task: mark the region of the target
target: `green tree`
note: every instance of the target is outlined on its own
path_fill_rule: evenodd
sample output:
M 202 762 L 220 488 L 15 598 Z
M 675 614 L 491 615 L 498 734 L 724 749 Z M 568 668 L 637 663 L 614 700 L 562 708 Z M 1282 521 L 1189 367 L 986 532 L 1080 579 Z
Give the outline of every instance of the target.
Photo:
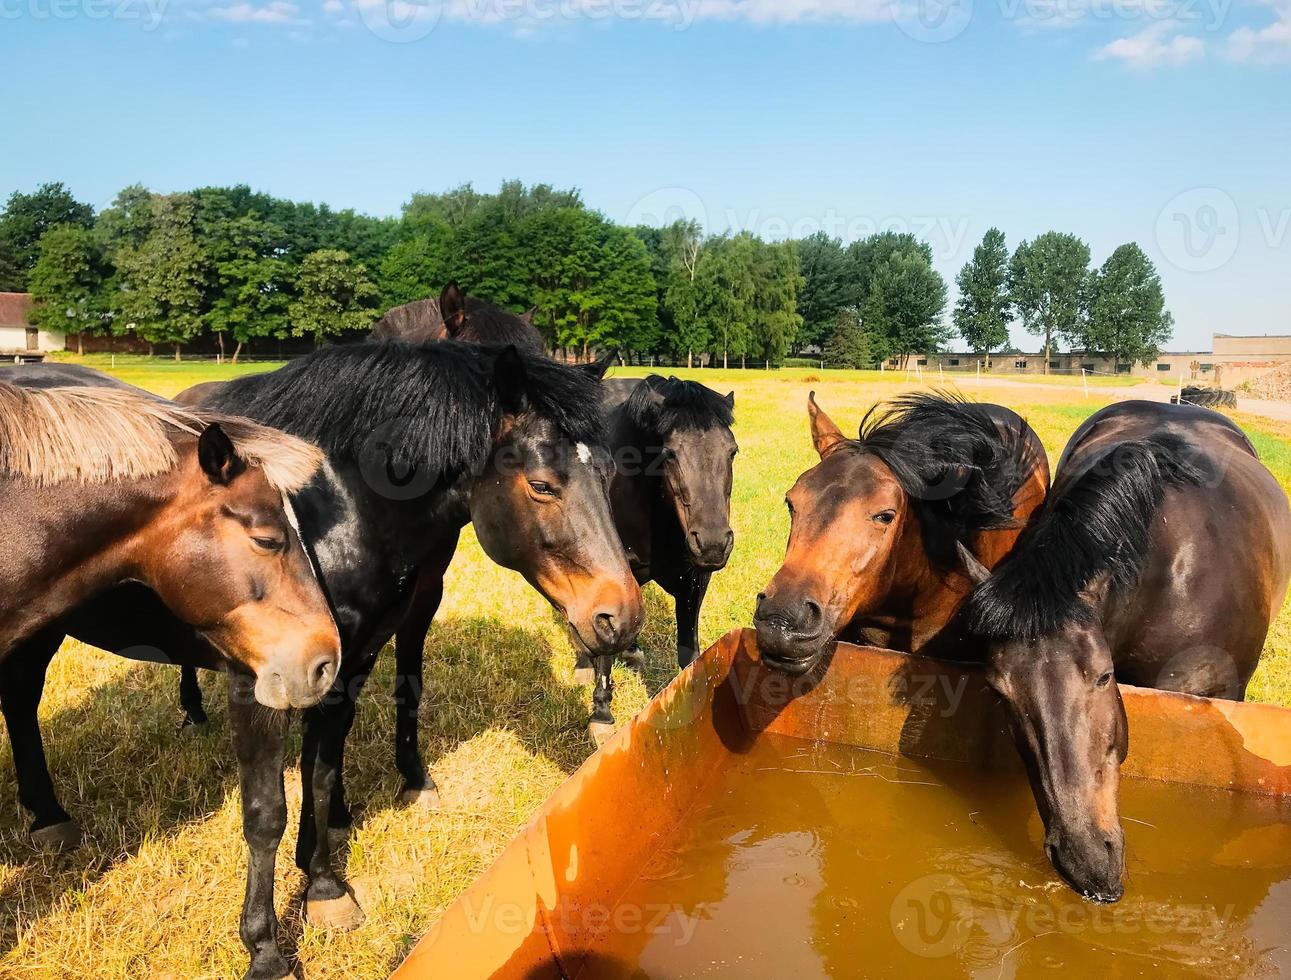
M 1028 332 L 1044 338 L 1044 370 L 1048 375 L 1055 340 L 1064 339 L 1070 342 L 1081 338 L 1082 302 L 1090 257 L 1089 247 L 1075 235 L 1047 231 L 1031 242 L 1022 241 L 1010 261 L 1008 280 L 1010 298 Z
M 895 252 L 876 270 L 869 284 L 868 295 L 863 311 L 865 325 L 871 333 L 882 335 L 886 349 L 901 356 L 903 364 L 910 354 L 936 351 L 942 347 L 951 333 L 940 319 L 947 303 L 947 287 L 940 275 L 931 267 L 923 250 Z
M 153 196 L 150 219 L 151 229 L 141 245 L 123 244 L 116 251 L 115 262 L 121 291 L 119 297 L 121 322 L 128 329 L 133 329 L 152 346 L 159 343 L 173 344 L 176 361 L 181 359 L 181 345 L 195 337 L 202 328 L 202 308 L 207 262 L 197 242 L 195 230 L 196 201 L 189 195 Z
M 846 254 L 850 265 L 850 285 L 846 291 L 846 305 L 854 305 L 862 309 L 868 303 L 876 275 L 897 254 L 908 253 L 920 256 L 930 268 L 933 260 L 931 246 L 908 233 L 885 231 L 854 242 L 848 246 Z
M 694 283 L 697 314 L 704 324 L 714 359 L 721 357 L 723 367 L 728 367 L 730 354 L 742 358 L 752 351 L 757 284 L 758 243 L 749 233 L 742 233 L 732 238 L 723 236 L 709 240 L 700 257 Z
M 1161 280 L 1152 262 L 1136 243 L 1128 243 L 1117 248 L 1101 267 L 1090 275 L 1084 340 L 1088 348 L 1109 355 L 1117 366 L 1121 363 L 1148 363 L 1159 355 L 1161 346 L 1172 336 L 1173 317 L 1166 309 Z
M 824 345 L 824 359 L 830 367 L 862 369 L 872 368 L 878 359 L 870 333 L 865 327 L 858 312 L 853 308 L 845 308 L 836 315 L 833 329 Z
M 697 222 L 681 220 L 664 230 L 663 247 L 668 269 L 662 303 L 671 327 L 664 339 L 674 357 L 686 356 L 688 367 L 692 367 L 695 352 L 707 349 L 711 338 L 708 319 L 703 314 L 698 278 L 700 263 L 704 260 L 705 244 L 702 230 Z
M 1008 324 L 1011 318 L 1011 302 L 1008 290 L 1008 273 L 1009 257 L 1004 233 L 996 228 L 990 228 L 974 251 L 973 257 L 961 270 L 956 280 L 960 295 L 953 314 L 954 326 L 973 352 L 986 354 L 1009 343 Z
M 858 289 L 854 273 L 855 268 L 839 240 L 831 238 L 823 231 L 797 242 L 802 284 L 798 297 L 798 312 L 802 319 L 802 327 L 796 340 L 799 346 L 822 345 L 837 327 L 840 312 L 857 301 Z
M 306 256 L 297 274 L 296 297 L 288 306 L 287 315 L 291 336 L 312 336 L 316 345 L 321 346 L 325 338 L 369 328 L 374 320 L 380 290 L 369 280 L 365 266 L 352 262 L 347 252 L 323 248 Z
M 41 238 L 38 258 L 29 278 L 29 288 L 35 303 L 32 315 L 33 322 L 47 330 L 78 334 L 78 353 L 84 354 L 83 338 L 86 333 L 94 334 L 105 332 L 110 324 L 105 287 L 107 271 L 98 243 L 91 229 L 75 224 L 62 224 L 52 228 Z
M 34 193 L 14 192 L 8 199 L 4 211 L 0 213 L 0 291 L 25 291 L 28 287 L 28 279 L 39 257 L 39 244 L 44 235 L 53 228 L 66 224 L 88 229 L 94 223 L 93 207 L 76 200 L 62 183 L 51 182 L 41 185 Z
M 803 320 L 797 310 L 799 292 L 804 282 L 796 242 L 770 243 L 756 242 L 755 289 L 751 352 L 768 366 L 779 366 L 797 339 Z

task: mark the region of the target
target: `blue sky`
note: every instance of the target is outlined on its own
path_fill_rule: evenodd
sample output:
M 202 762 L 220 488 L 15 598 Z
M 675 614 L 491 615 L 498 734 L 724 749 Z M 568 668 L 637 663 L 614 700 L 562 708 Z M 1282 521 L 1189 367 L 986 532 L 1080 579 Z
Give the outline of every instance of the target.
M 992 223 L 1016 242 L 1051 228 L 1079 233 L 1100 263 L 1121 241 L 1137 240 L 1158 263 L 1177 324 L 1174 348 L 1207 349 L 1212 332 L 1291 333 L 1291 0 L 416 0 L 0 0 L 0 64 L 5 64 L 6 113 L 0 145 L 0 194 L 57 178 L 100 208 L 129 182 L 164 191 L 241 181 L 272 193 L 380 214 L 395 213 L 414 190 L 439 190 L 468 181 L 485 190 L 510 177 L 581 188 L 588 203 L 620 222 L 691 214 L 712 229 L 747 228 L 771 239 L 825 229 L 847 239 L 884 227 L 913 231 L 932 242 L 938 268 L 950 280 Z

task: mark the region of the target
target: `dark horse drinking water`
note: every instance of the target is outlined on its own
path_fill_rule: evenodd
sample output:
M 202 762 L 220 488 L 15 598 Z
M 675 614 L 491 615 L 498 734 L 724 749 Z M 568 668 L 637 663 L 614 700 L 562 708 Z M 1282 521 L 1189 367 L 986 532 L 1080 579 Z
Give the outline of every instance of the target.
M 1075 890 L 1095 901 L 1115 901 L 1123 895 L 1124 837 L 1119 819 L 1119 769 L 1128 749 L 1127 722 L 1117 683 L 1241 701 L 1261 656 L 1270 624 L 1281 610 L 1291 572 L 1291 513 L 1286 496 L 1239 427 L 1208 409 L 1132 400 L 1096 412 L 1070 439 L 1044 509 L 993 574 L 974 566 L 979 584 L 968 605 L 969 626 L 988 641 L 987 679 L 1004 701 L 1045 827 L 1045 851 L 1056 870 Z
M 1044 450 L 1034 431 L 1016 413 L 996 405 L 974 404 L 946 395 L 911 395 L 866 416 L 857 439 L 848 439 L 815 403 L 814 392 L 808 403 L 813 442 L 822 462 L 801 476 L 786 497 L 792 523 L 785 562 L 758 598 L 755 620 L 760 650 L 768 665 L 792 674 L 807 673 L 834 640 L 840 638 L 896 650 L 959 658 L 969 655 L 954 617 L 972 589 L 957 545 L 991 568 L 1010 550 L 1022 528 L 1045 497 L 1049 472 Z
M 657 582 L 675 601 L 679 667 L 688 667 L 699 653 L 698 624 L 701 607 L 713 573 L 725 567 L 735 542 L 730 520 L 733 462 L 739 448 L 732 433 L 734 393 L 723 396 L 698 383 L 653 375 L 643 379 L 615 379 L 605 383 L 608 443 L 617 466 L 610 493 L 613 516 L 638 583 Z
M 19 798 L 34 817 L 31 832 L 44 847 L 63 847 L 79 841 L 79 831 L 54 796 L 45 769 L 36 716 L 46 663 L 32 664 L 24 651 L 33 645 L 57 648 L 55 620 L 94 594 L 128 581 L 144 583 L 165 599 L 176 616 L 210 641 L 211 660 L 225 660 L 246 677 L 258 702 L 274 709 L 314 705 L 328 691 L 339 665 L 340 644 L 332 616 L 292 522 L 285 495 L 311 481 L 322 462 L 322 453 L 301 440 L 239 419 L 192 411 L 130 390 L 100 387 L 26 387 L 22 371 L 0 383 L 0 563 L 5 585 L 0 597 L 0 696 L 19 775 Z
M 499 564 L 518 570 L 567 618 L 572 636 L 597 662 L 596 704 L 608 705 L 612 661 L 633 642 L 642 620 L 641 596 L 614 530 L 606 492 L 609 458 L 603 446 L 600 382 L 592 373 L 517 352 L 450 343 L 416 346 L 394 343 L 325 348 L 272 373 L 240 378 L 213 393 L 211 408 L 232 410 L 315 441 L 327 452 L 328 465 L 310 486 L 292 497 L 303 538 L 316 563 L 343 641 L 341 668 L 329 696 L 305 713 L 301 763 L 304 788 L 297 863 L 307 873 L 306 916 L 319 925 L 354 926 L 363 916 L 333 865 L 329 830 L 351 823 L 342 783 L 343 750 L 358 696 L 380 650 L 404 618 L 419 568 L 450 558 L 461 528 L 472 521 L 483 548 Z M 248 977 L 284 977 L 290 970 L 276 943 L 273 899 L 274 859 L 287 819 L 282 775 L 286 715 L 254 710 L 236 675 L 230 681 L 230 719 L 239 763 L 244 829 L 251 857 L 240 934 L 252 957 Z M 117 591 L 89 604 L 65 621 L 70 635 L 117 651 L 140 644 L 204 646 L 196 636 L 185 634 L 152 593 Z M 46 662 L 53 651 L 35 650 L 31 655 Z

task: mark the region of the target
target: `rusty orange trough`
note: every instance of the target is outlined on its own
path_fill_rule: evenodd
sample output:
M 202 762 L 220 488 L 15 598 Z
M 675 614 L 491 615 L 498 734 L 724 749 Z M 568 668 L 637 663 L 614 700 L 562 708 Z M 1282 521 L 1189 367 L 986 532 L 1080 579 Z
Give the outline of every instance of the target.
M 394 973 L 397 980 L 446 977 L 561 978 L 594 977 L 612 911 L 654 854 L 690 814 L 709 779 L 749 749 L 762 733 L 874 750 L 911 759 L 939 760 L 993 769 L 1021 769 L 1001 708 L 977 671 L 886 651 L 839 644 L 814 672 L 796 681 L 762 667 L 752 631 L 736 631 L 720 640 L 596 753 L 561 787 L 490 868 L 443 916 Z M 1287 799 L 1281 814 L 1291 813 L 1291 710 L 1122 687 L 1131 735 L 1130 752 L 1122 771 L 1125 776 Z M 1288 827 L 1280 824 L 1278 840 L 1291 843 Z

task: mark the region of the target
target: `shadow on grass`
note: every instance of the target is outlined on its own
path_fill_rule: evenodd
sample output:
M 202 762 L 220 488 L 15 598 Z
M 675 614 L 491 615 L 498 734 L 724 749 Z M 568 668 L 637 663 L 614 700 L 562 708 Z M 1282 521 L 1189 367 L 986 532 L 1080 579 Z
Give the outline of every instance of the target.
M 27 832 L 30 816 L 19 806 L 11 752 L 0 749 L 0 863 L 11 865 L 14 873 L 0 880 L 0 953 L 14 947 L 20 930 L 44 918 L 64 896 L 83 894 L 115 866 L 136 856 L 144 842 L 163 840 L 217 812 L 237 786 L 237 769 L 229 739 L 223 685 L 204 672 L 201 678 L 211 719 L 209 734 L 178 731 L 177 669 L 139 664 L 124 675 L 87 693 L 81 702 L 42 719 L 51 773 L 63 804 L 83 828 L 85 842 L 76 852 L 46 857 L 35 849 Z M 586 731 L 590 694 L 561 681 L 553 669 L 553 649 L 543 636 L 486 619 L 466 617 L 435 624 L 427 641 L 420 736 L 423 755 L 430 765 L 481 733 L 496 728 L 511 732 L 529 752 L 548 759 L 569 774 L 594 751 Z M 393 652 L 386 649 L 359 701 L 358 717 L 346 747 L 346 786 L 358 826 L 366 816 L 391 809 L 400 781 L 394 766 Z M 296 895 L 280 929 L 280 944 L 289 957 L 299 942 L 301 925 Z M 287 745 L 287 765 L 298 764 L 299 733 L 297 724 Z M 241 882 L 218 885 L 240 896 Z M 347 847 L 336 853 L 338 866 L 345 866 Z M 289 824 L 286 836 L 293 841 L 298 828 Z M 241 835 L 226 843 L 242 850 Z

